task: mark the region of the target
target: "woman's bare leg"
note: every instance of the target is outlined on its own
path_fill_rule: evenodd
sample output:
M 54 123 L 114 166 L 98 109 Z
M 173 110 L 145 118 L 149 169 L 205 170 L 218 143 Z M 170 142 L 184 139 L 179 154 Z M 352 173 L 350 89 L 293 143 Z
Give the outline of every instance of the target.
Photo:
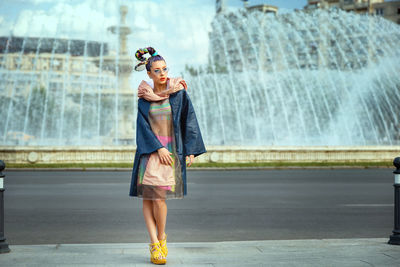
M 160 199 L 162 200 L 153 200 L 153 207 L 154 217 L 156 221 L 158 233 L 157 237 L 159 241 L 160 240 L 164 239 L 164 234 L 166 225 L 167 213 L 167 205 L 165 199 Z
M 143 213 L 148 232 L 149 232 L 151 243 L 154 243 L 158 241 L 156 230 L 156 222 L 153 213 L 153 205 L 152 200 L 149 200 L 143 199 Z

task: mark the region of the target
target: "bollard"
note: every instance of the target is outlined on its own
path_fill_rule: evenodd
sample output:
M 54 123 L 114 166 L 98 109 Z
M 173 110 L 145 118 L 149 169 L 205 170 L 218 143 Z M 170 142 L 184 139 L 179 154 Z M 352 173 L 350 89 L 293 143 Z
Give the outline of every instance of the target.
M 394 188 L 395 192 L 394 191 L 395 196 L 394 211 L 394 226 L 393 233 L 390 237 L 388 243 L 394 245 L 400 245 L 400 157 L 396 157 L 393 162 L 393 163 L 396 168 L 397 169 L 393 172 L 395 176 Z
M 4 231 L 4 179 L 5 175 L 1 172 L 5 169 L 5 164 L 1 159 L 0 162 L 0 253 L 6 253 L 10 252 L 10 250 L 5 238 Z

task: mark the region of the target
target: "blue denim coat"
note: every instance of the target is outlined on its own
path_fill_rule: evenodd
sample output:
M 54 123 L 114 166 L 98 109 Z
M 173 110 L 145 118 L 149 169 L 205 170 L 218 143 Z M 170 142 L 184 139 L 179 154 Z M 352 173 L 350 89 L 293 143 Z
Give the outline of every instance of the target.
M 173 120 L 174 132 L 176 143 L 176 149 L 182 168 L 182 177 L 184 188 L 184 195 L 187 195 L 186 170 L 186 156 L 191 155 L 197 156 L 207 152 L 205 148 L 199 126 L 191 100 L 186 90 L 184 89 L 169 95 L 169 99 Z M 139 165 L 139 159 L 144 154 L 149 154 L 156 151 L 163 146 L 152 131 L 149 122 L 149 110 L 151 102 L 148 101 L 143 98 L 139 98 L 138 103 L 138 110 L 136 130 L 136 140 L 137 146 L 132 173 L 129 196 L 137 196 L 137 180 Z

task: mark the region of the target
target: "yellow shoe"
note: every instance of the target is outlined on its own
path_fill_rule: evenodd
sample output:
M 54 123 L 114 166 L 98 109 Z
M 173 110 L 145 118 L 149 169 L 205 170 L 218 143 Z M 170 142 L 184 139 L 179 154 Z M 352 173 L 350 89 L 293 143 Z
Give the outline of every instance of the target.
M 165 235 L 164 239 L 160 240 L 159 240 L 162 252 L 164 253 L 165 257 L 167 256 L 168 252 L 167 243 L 166 245 L 167 241 L 167 235 L 168 234 L 164 233 Z
M 158 241 L 159 242 L 151 243 L 149 245 L 149 249 L 151 254 L 151 258 L 150 259 L 152 263 L 159 264 L 164 264 L 166 263 L 166 259 L 165 256 L 162 251 L 160 246 L 160 242 Z

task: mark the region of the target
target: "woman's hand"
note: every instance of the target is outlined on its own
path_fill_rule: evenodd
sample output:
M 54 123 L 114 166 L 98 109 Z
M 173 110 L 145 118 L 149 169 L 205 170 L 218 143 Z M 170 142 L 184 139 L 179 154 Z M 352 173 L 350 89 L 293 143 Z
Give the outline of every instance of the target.
M 191 166 L 191 165 L 194 161 L 194 155 L 189 155 L 191 156 L 186 156 L 186 162 L 188 167 Z
M 157 150 L 159 158 L 161 163 L 167 165 L 171 165 L 172 167 L 173 160 L 171 156 L 172 152 L 168 152 L 170 151 L 164 147 L 161 148 Z

